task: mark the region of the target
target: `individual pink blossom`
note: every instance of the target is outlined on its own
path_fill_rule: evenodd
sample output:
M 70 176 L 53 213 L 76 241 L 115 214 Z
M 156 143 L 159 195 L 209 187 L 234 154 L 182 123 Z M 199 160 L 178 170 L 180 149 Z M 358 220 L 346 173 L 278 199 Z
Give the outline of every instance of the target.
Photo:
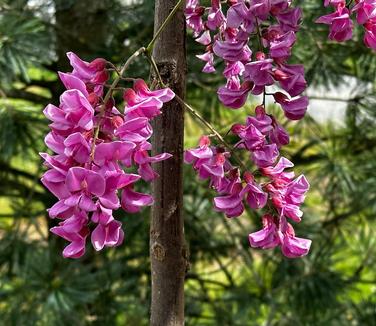
M 284 255 L 289 258 L 296 258 L 304 256 L 308 254 L 311 244 L 311 240 L 296 237 L 293 227 L 289 223 L 285 223 L 288 225 L 285 227 L 284 233 L 283 231 L 279 233 L 281 244 L 281 250 Z M 284 223 L 286 222 L 281 222 Z
M 91 241 L 93 245 L 94 249 L 98 251 L 103 249 L 105 246 L 110 247 L 119 246 L 123 241 L 124 237 L 124 233 L 121 228 L 122 224 L 118 221 L 113 220 L 106 225 L 101 225 L 103 224 L 98 223 L 96 227 L 91 234 Z
M 213 152 L 211 148 L 210 147 L 210 141 L 209 137 L 203 135 L 200 139 L 199 143 L 199 147 L 197 148 L 185 151 L 184 157 L 184 161 L 189 164 L 191 164 L 198 168 L 197 164 L 195 163 L 199 160 L 208 159 L 213 157 Z
M 275 82 L 272 77 L 272 64 L 273 60 L 269 59 L 261 58 L 265 56 L 260 54 L 260 60 L 251 62 L 245 65 L 244 78 L 254 83 L 254 85 L 261 86 L 266 86 L 271 85 Z
M 214 65 L 214 54 L 211 52 L 205 52 L 204 54 L 200 55 L 196 55 L 196 57 L 203 61 L 207 62 L 206 63 L 202 70 L 203 72 L 207 73 L 211 73 L 216 71 Z
M 275 101 L 280 104 L 282 108 L 284 111 L 286 117 L 292 120 L 299 120 L 303 118 L 307 109 L 308 105 L 308 98 L 305 96 L 300 97 L 295 99 L 289 99 L 285 94 L 278 92 L 274 94 Z
M 249 234 L 249 240 L 252 247 L 256 247 L 264 249 L 270 249 L 280 245 L 283 254 L 289 258 L 296 258 L 304 256 L 308 253 L 311 245 L 311 240 L 295 237 L 295 233 L 292 226 L 285 222 L 283 217 L 280 222 L 277 218 L 270 215 L 263 215 L 263 229 L 259 231 Z
M 115 131 L 115 135 L 120 139 L 135 143 L 138 143 L 146 141 L 152 136 L 153 131 L 148 118 L 144 117 L 138 117 L 133 119 L 127 120 L 118 126 Z
M 304 69 L 303 65 L 288 65 L 286 64 L 276 69 L 273 73 L 275 80 L 279 81 L 282 88 L 288 92 L 290 96 L 294 97 L 299 95 L 307 88 L 307 83 L 304 77 Z
M 88 161 L 90 153 L 90 146 L 88 142 L 82 134 L 78 132 L 77 132 L 70 135 L 64 140 L 63 144 L 64 148 L 65 146 L 64 153 L 67 157 L 71 157 L 77 162 L 81 164 L 83 164 Z
M 204 31 L 199 37 L 195 39 L 195 41 L 201 44 L 206 46 L 210 44 L 211 44 L 211 40 L 210 31 L 208 30 L 206 31 Z
M 330 30 L 329 39 L 334 40 L 340 42 L 348 40 L 352 38 L 353 23 L 349 15 L 349 11 L 347 8 L 343 8 L 339 6 L 335 12 L 331 14 L 323 16 L 317 19 L 315 23 L 320 23 L 330 25 Z
M 225 41 L 215 40 L 213 47 L 213 52 L 219 57 L 223 59 L 231 62 L 242 61 L 248 61 L 252 53 L 248 46 L 242 41 Z
M 85 254 L 85 247 L 86 239 L 90 232 L 86 225 L 88 219 L 85 213 L 76 213 L 76 214 L 60 223 L 58 226 L 51 228 L 51 232 L 61 237 L 70 242 L 68 246 L 64 248 L 63 253 L 64 258 L 78 258 Z
M 252 89 L 253 85 L 249 82 L 245 82 L 241 85 L 235 77 L 232 77 L 225 86 L 221 86 L 218 90 L 218 96 L 220 100 L 224 105 L 233 109 L 237 109 L 242 107 L 245 103 L 247 99 L 249 91 Z
M 356 12 L 357 16 L 357 22 L 362 25 L 366 23 L 368 21 L 372 19 L 376 18 L 376 0 L 358 0 L 354 7 L 351 10 L 351 12 Z
M 263 191 L 260 185 L 259 185 L 255 182 L 254 177 L 250 172 L 246 171 L 244 174 L 244 180 L 246 183 L 246 185 L 242 191 L 241 195 L 246 197 L 247 202 L 250 207 L 250 208 L 255 209 L 263 208 L 266 204 L 268 199 L 268 194 Z
M 205 12 L 205 8 L 199 5 L 199 0 L 188 0 L 186 6 L 184 13 L 185 13 L 186 20 L 188 27 L 192 29 L 195 33 L 196 35 L 203 31 L 205 27 L 202 20 L 202 16 Z
M 236 183 L 232 188 L 230 194 L 224 196 L 214 197 L 214 208 L 219 211 L 225 213 L 227 217 L 232 218 L 240 216 L 244 212 L 243 197 L 244 195 L 242 190 L 243 190 L 241 183 Z
M 289 182 L 293 179 L 294 175 L 294 171 L 288 172 L 286 172 L 285 169 L 291 168 L 295 165 L 285 157 L 281 157 L 278 162 L 275 166 L 271 166 L 264 168 L 261 169 L 261 172 L 272 179 L 285 180 Z
M 267 167 L 273 164 L 276 160 L 279 154 L 278 148 L 276 144 L 272 144 L 266 145 L 254 151 L 253 152 L 251 156 L 253 161 L 258 167 L 263 168 Z
M 262 20 L 266 20 L 268 17 L 271 7 L 270 1 L 258 0 L 253 0 L 249 8 L 251 13 L 256 17 Z
M 225 17 L 221 9 L 221 5 L 220 0 L 212 0 L 211 2 L 211 6 L 209 10 L 206 26 L 211 30 L 214 30 L 220 26 L 225 21 Z
M 286 33 L 273 40 L 270 44 L 270 57 L 274 59 L 285 60 L 291 55 L 291 49 L 296 40 L 296 37 L 294 31 L 290 31 Z
M 288 10 L 278 13 L 277 18 L 281 28 L 284 32 L 288 32 L 291 31 L 297 32 L 299 28 L 299 26 L 302 16 L 302 9 L 300 8 L 293 8 Z
M 278 235 L 277 228 L 276 224 L 275 224 L 273 216 L 267 214 L 262 217 L 263 229 L 259 231 L 249 234 L 249 241 L 251 246 L 254 247 L 264 249 L 270 249 L 275 247 L 280 244 L 280 239 Z
M 376 50 L 376 19 L 372 19 L 374 20 L 370 20 L 364 25 L 365 31 L 364 41 L 366 45 L 366 46 L 374 50 Z
M 235 77 L 241 75 L 244 71 L 245 68 L 243 63 L 239 61 L 235 61 L 237 62 L 228 62 L 226 63 L 226 67 L 223 72 L 223 74 L 227 79 L 231 79 L 231 77 Z

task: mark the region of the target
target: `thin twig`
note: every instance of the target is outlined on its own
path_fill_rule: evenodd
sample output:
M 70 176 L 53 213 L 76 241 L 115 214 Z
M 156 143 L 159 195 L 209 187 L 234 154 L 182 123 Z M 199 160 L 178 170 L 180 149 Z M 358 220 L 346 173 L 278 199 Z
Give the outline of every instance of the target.
M 149 53 L 152 51 L 154 44 L 164 29 L 171 20 L 181 5 L 184 1 L 183 0 L 179 0 L 178 2 L 169 14 L 157 31 L 154 35 L 153 39 L 151 40 L 146 48 L 146 52 Z

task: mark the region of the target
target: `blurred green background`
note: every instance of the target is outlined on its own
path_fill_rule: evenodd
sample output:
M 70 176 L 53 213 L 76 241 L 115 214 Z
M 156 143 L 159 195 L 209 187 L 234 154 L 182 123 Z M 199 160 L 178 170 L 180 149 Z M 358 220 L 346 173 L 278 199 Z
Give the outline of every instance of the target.
M 283 154 L 295 163 L 297 173 L 305 173 L 311 182 L 311 189 L 305 205 L 303 222 L 296 226 L 297 235 L 314 240 L 311 251 L 304 259 L 292 260 L 284 259 L 279 251 L 260 251 L 249 248 L 247 235 L 260 227 L 259 215 L 248 210 L 241 218 L 229 220 L 211 209 L 213 194 L 205 182 L 198 181 L 190 166 L 185 166 L 185 232 L 190 254 L 190 267 L 186 281 L 186 323 L 192 325 L 376 325 L 376 261 L 375 250 L 376 176 L 376 55 L 363 46 L 361 32 L 357 32 L 353 41 L 343 44 L 328 43 L 326 27 L 312 23 L 323 12 L 321 0 L 294 1 L 303 7 L 305 20 L 292 59 L 293 63 L 304 63 L 313 100 L 307 117 L 299 122 L 289 123 L 276 111 L 293 136 Z M 146 44 L 152 34 L 154 1 L 147 0 L 134 2 L 115 0 L 0 0 L 0 325 L 148 325 L 150 296 L 149 235 L 149 208 L 134 216 L 118 211 L 116 216 L 123 222 L 126 238 L 123 246 L 97 253 L 89 248 L 85 257 L 77 261 L 62 259 L 61 254 L 63 243 L 47 231 L 56 222 L 48 219 L 46 211 L 56 200 L 38 182 L 43 169 L 38 152 L 46 150 L 42 140 L 48 129 L 48 122 L 40 112 L 48 102 L 57 103 L 62 86 L 57 79 L 56 71 L 70 69 L 64 53 L 71 50 L 87 60 L 102 56 L 118 65 L 139 47 Z M 246 114 L 252 114 L 255 103 L 251 99 L 245 110 L 232 111 L 221 107 L 215 93 L 223 78 L 219 75 L 205 75 L 199 72 L 203 64 L 194 57 L 203 51 L 188 34 L 188 55 L 189 69 L 187 100 L 220 130 L 226 132 L 234 121 L 244 121 Z M 205 131 L 187 115 L 186 120 L 186 147 L 195 146 L 199 136 Z M 130 76 L 148 78 L 149 69 L 141 58 L 132 68 Z

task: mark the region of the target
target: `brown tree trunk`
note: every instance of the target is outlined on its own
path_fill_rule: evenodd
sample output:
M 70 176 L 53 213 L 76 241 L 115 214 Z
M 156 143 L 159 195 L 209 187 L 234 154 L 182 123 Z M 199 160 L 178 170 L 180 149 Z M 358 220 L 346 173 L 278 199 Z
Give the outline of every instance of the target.
M 152 289 L 151 314 L 151 326 L 158 326 L 184 325 L 184 281 L 187 264 L 187 255 L 184 240 L 183 207 L 183 174 L 182 168 L 183 158 L 184 123 L 184 108 L 175 100 L 174 100 L 164 106 L 162 115 L 154 121 L 154 131 L 153 146 L 155 153 L 167 152 L 173 154 L 173 157 L 159 164 L 155 167 L 160 176 L 153 184 L 153 193 L 155 201 L 152 211 L 152 216 L 150 232 L 150 246 Z M 182 8 L 180 8 L 160 36 L 154 47 L 153 54 L 164 81 L 175 93 L 184 99 L 185 91 L 186 61 L 185 52 L 185 22 Z M 155 21 L 154 30 L 156 31 L 163 22 L 176 3 L 176 0 L 155 0 Z

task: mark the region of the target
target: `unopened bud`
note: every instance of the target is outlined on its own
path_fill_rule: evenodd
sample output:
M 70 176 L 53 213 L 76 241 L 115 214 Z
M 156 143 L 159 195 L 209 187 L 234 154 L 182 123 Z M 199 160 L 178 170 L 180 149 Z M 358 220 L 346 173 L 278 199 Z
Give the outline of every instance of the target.
M 89 94 L 88 99 L 89 103 L 93 106 L 94 106 L 99 102 L 99 98 L 98 95 L 93 92 Z
M 259 61 L 264 60 L 266 56 L 264 55 L 266 54 L 260 51 L 258 51 L 255 56 L 257 61 Z
M 273 72 L 273 76 L 275 80 L 280 81 L 284 80 L 288 78 L 288 75 L 286 73 L 279 69 L 277 69 Z
M 254 177 L 252 173 L 249 171 L 245 171 L 243 175 L 243 177 L 246 182 L 247 183 L 249 184 L 253 182 L 254 181 Z
M 201 137 L 199 141 L 199 146 L 202 147 L 206 147 L 210 146 L 211 142 L 209 137 L 205 135 L 201 136 Z
M 105 59 L 101 58 L 98 58 L 89 63 L 89 68 L 91 68 L 98 72 L 104 70 L 106 66 L 107 62 Z
M 121 126 L 124 122 L 124 121 L 121 116 L 115 116 L 111 118 L 111 122 L 112 126 L 116 129 Z
M 288 96 L 281 92 L 277 92 L 273 94 L 273 96 L 276 102 L 282 104 L 280 103 L 284 103 L 289 100 Z

